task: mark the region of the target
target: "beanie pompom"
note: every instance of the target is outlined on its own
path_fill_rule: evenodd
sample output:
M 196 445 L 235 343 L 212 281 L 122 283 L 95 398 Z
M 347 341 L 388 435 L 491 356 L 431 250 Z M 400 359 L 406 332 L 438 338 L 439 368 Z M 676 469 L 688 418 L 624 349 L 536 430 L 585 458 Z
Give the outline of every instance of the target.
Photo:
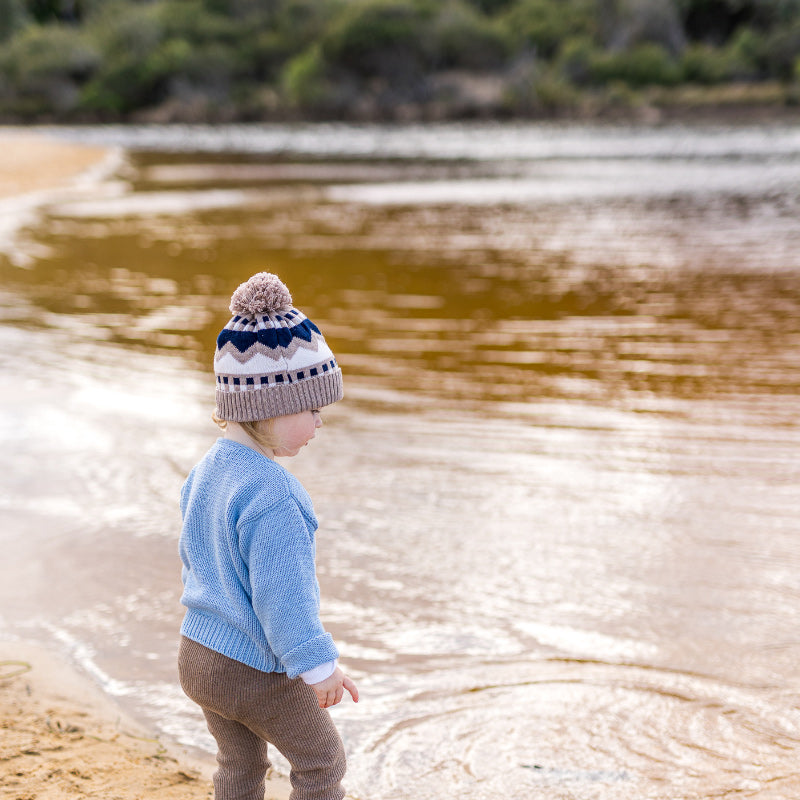
M 290 310 L 293 304 L 291 296 L 287 288 L 276 275 L 266 272 L 262 272 L 254 275 L 236 289 L 231 298 L 230 311 L 235 314 L 250 316 Z

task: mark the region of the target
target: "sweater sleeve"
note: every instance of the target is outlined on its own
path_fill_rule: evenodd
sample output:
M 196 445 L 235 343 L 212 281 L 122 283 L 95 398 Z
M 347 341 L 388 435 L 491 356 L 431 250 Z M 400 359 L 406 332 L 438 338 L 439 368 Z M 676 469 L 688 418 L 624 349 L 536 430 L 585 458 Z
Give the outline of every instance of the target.
M 243 523 L 239 532 L 240 551 L 248 569 L 251 603 L 271 649 L 285 667 L 289 677 L 293 678 L 326 662 L 336 659 L 339 655 L 332 638 L 323 628 L 319 614 L 319 590 L 316 576 L 314 541 L 304 516 L 294 498 L 290 496 L 258 516 Z

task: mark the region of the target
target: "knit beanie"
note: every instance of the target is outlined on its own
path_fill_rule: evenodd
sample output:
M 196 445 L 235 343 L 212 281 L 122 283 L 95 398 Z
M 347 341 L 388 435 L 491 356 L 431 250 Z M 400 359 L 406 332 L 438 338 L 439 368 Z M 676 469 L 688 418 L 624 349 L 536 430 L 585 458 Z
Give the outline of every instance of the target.
M 217 413 L 218 418 L 239 422 L 260 420 L 316 409 L 339 401 L 343 395 L 341 370 L 317 326 L 293 305 L 289 291 L 276 275 L 262 271 L 240 285 L 232 295 L 230 309 L 233 315 L 218 336 L 214 361 Z

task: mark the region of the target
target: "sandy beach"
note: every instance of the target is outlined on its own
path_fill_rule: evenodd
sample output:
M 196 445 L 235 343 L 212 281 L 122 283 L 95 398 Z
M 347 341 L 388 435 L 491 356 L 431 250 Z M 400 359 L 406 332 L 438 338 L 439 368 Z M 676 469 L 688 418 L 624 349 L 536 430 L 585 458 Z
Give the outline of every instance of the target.
M 118 706 L 87 676 L 80 673 L 57 654 L 22 641 L 0 641 L 0 795 L 11 800 L 54 800 L 66 797 L 112 800 L 142 800 L 149 798 L 196 800 L 213 796 L 210 777 L 213 770 L 213 758 L 198 762 L 178 748 L 153 738 L 152 734 L 122 714 Z M 20 129 L 0 128 L 0 196 L 13 203 L 13 197 L 67 187 L 108 157 L 104 149 L 62 142 Z M 276 775 L 266 795 L 274 800 L 288 797 L 288 781 Z
M 65 797 L 102 797 L 111 800 L 130 800 L 153 797 L 196 800 L 213 796 L 206 765 L 181 762 L 161 743 L 132 721 L 123 717 L 112 701 L 89 681 L 49 652 L 25 643 L 6 642 L 0 645 L 0 726 L 3 730 L 0 746 L 0 787 L 3 797 L 19 800 L 54 800 Z
M 0 127 L 0 197 L 11 197 L 60 187 L 77 178 L 86 171 L 100 163 L 108 153 L 100 148 L 62 142 L 39 135 L 28 133 L 24 129 Z

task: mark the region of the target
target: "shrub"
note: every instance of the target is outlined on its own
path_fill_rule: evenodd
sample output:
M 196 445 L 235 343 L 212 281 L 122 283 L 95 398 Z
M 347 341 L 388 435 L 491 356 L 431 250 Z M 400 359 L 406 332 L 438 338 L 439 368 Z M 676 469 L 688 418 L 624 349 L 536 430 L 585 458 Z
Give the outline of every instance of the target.
M 5 50 L 3 60 L 7 72 L 17 80 L 19 86 L 23 87 L 29 81 L 49 78 L 58 76 L 78 80 L 85 79 L 99 64 L 99 54 L 89 45 L 81 32 L 73 28 L 59 25 L 47 26 L 31 26 L 14 38 Z
M 731 78 L 736 80 L 755 79 L 767 76 L 766 53 L 765 38 L 750 28 L 740 28 L 733 36 L 725 49 L 729 63 L 729 73 Z
M 506 9 L 515 2 L 513 0 L 468 0 L 469 4 L 476 8 L 483 13 L 489 15 L 493 15 Z
M 474 9 L 459 2 L 450 2 L 445 5 L 438 15 L 432 33 L 432 46 L 435 50 L 437 66 L 479 70 L 496 68 L 504 63 L 511 51 L 510 39 L 501 28 L 478 14 Z
M 169 55 L 157 53 L 164 40 L 163 29 L 158 15 L 160 5 L 110 6 L 97 18 L 90 30 L 103 56 L 102 66 L 83 91 L 81 105 L 87 109 L 120 113 L 125 113 L 139 107 L 146 106 L 163 99 L 165 88 L 163 66 L 170 61 Z
M 159 16 L 160 4 L 142 4 L 110 3 L 92 22 L 89 32 L 94 38 L 105 58 L 126 57 L 141 59 L 145 58 L 157 47 L 164 37 L 162 22 Z
M 203 0 L 202 4 L 203 8 L 212 14 L 220 16 L 224 16 L 235 19 L 250 20 L 257 20 L 263 17 L 264 13 L 264 6 L 273 4 L 266 4 L 261 0 Z
M 338 6 L 337 0 L 286 0 L 279 4 L 270 18 L 269 24 L 259 28 L 238 45 L 238 49 L 247 61 L 254 79 L 264 81 L 274 81 L 281 75 L 291 59 L 303 55 L 314 43 L 318 45 Z
M 10 94 L 10 105 L 24 114 L 71 111 L 78 103 L 79 87 L 99 66 L 100 56 L 87 42 L 79 30 L 61 25 L 30 26 L 13 38 L 4 50 L 0 62 L 0 70 L 13 88 Z
M 593 60 L 592 73 L 595 79 L 602 83 L 618 80 L 634 87 L 640 87 L 650 85 L 675 85 L 680 79 L 680 69 L 662 46 L 654 43 L 639 44 L 631 50 L 604 54 Z
M 572 84 L 580 86 L 590 84 L 593 76 L 593 64 L 603 56 L 591 39 L 587 37 L 579 37 L 567 40 L 562 47 L 557 63 L 558 70 L 564 78 Z
M 322 56 L 333 66 L 343 68 L 362 78 L 382 77 L 393 83 L 404 82 L 417 76 L 431 66 L 433 58 L 430 33 L 430 26 L 433 19 L 432 5 L 414 0 L 363 0 L 346 6 L 322 40 Z
M 536 80 L 533 85 L 536 108 L 540 110 L 553 113 L 576 107 L 580 104 L 580 95 L 571 83 L 556 75 L 546 73 Z
M 320 40 L 332 21 L 340 16 L 342 12 L 340 0 L 284 0 L 277 8 L 271 23 L 271 28 L 284 43 L 288 51 L 296 54 L 305 49 L 313 43 Z
M 562 42 L 571 37 L 593 35 L 596 27 L 594 4 L 588 0 L 519 0 L 500 19 L 500 24 L 518 49 L 532 49 L 541 57 L 549 59 L 555 56 Z
M 545 113 L 556 113 L 569 109 L 577 108 L 580 104 L 581 98 L 579 91 L 554 68 L 543 66 L 541 61 L 537 65 L 530 63 L 524 73 L 520 72 L 507 88 L 505 99 L 506 110 L 514 114 L 535 115 Z
M 290 47 L 288 43 L 272 29 L 256 31 L 253 36 L 243 43 L 239 49 L 243 60 L 249 64 L 251 77 L 255 80 L 270 82 L 274 81 L 280 73 L 285 63 L 297 53 L 296 49 Z
M 777 30 L 767 37 L 765 43 L 765 58 L 766 66 L 770 76 L 785 81 L 791 81 L 794 77 L 795 64 L 800 54 L 800 20 L 796 20 L 792 25 Z
M 69 22 L 73 23 L 81 18 L 83 3 L 72 0 L 25 0 L 25 5 L 30 16 L 38 22 L 44 24 L 50 24 L 60 22 Z
M 16 31 L 22 28 L 28 19 L 26 11 L 22 0 L 0 0 L 0 43 L 11 37 Z
M 156 16 L 165 37 L 178 36 L 187 40 L 194 46 L 198 46 L 211 43 L 222 43 L 237 47 L 242 37 L 247 35 L 253 29 L 243 22 L 217 13 L 212 13 L 205 9 L 202 0 L 171 0 L 158 5 Z
M 301 107 L 312 107 L 318 104 L 323 98 L 325 94 L 325 85 L 324 81 L 325 67 L 319 46 L 312 46 L 306 51 L 295 57 L 285 65 L 281 79 L 281 86 L 288 101 L 293 105 Z
M 718 49 L 702 44 L 694 44 L 687 48 L 681 59 L 680 65 L 683 79 L 690 82 L 705 84 L 716 84 L 724 81 L 729 77 L 731 61 L 728 54 Z

